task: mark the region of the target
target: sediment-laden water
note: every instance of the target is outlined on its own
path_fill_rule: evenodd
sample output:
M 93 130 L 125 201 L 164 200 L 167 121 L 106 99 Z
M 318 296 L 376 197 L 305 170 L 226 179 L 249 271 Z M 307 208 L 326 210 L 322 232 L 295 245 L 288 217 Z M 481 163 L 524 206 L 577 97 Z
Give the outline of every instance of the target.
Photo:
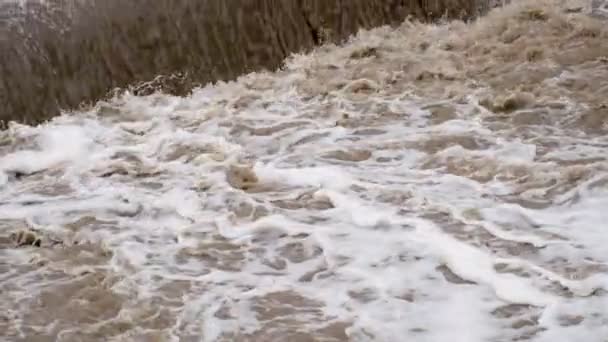
M 61 110 L 72 110 L 105 98 L 117 88 L 133 87 L 136 94 L 145 95 L 160 89 L 172 95 L 186 96 L 194 86 L 219 80 L 229 81 L 245 73 L 277 69 L 290 53 L 307 51 L 325 41 L 336 43 L 363 28 L 400 24 L 407 16 L 427 22 L 441 17 L 470 19 L 486 11 L 492 0 L 440 0 L 426 1 L 378 0 L 293 0 L 287 1 L 265 0 L 34 0 L 4 0 L 0 5 L 0 125 L 11 120 L 29 124 L 36 124 L 58 115 Z
M 305 55 L 292 55 L 280 71 L 248 74 L 233 82 L 205 86 L 184 97 L 155 93 L 145 96 L 123 94 L 86 111 L 66 114 L 38 127 L 15 124 L 0 133 L 0 333 L 5 341 L 552 341 L 608 342 L 608 136 L 608 28 L 605 21 L 588 16 L 584 1 L 521 0 L 470 24 L 455 22 L 435 25 L 407 22 L 398 27 L 364 31 L 343 46 L 324 45 Z

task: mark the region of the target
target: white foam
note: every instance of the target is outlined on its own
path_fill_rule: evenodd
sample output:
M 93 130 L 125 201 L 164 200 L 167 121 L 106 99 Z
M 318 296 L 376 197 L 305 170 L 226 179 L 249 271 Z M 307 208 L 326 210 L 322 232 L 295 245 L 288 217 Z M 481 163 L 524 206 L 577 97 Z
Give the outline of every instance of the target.
M 78 238 L 100 244 L 112 254 L 109 264 L 100 266 L 120 280 L 110 288 L 130 298 L 162 300 L 175 294 L 161 286 L 183 281 L 189 285 L 171 312 L 177 322 L 166 331 L 174 341 L 190 334 L 203 341 L 216 342 L 222 335 L 255 333 L 265 329 L 315 331 L 334 322 L 346 323 L 350 341 L 511 341 L 529 333 L 531 341 L 602 341 L 607 335 L 606 291 L 608 198 L 606 162 L 579 165 L 586 173 L 561 190 L 568 167 L 554 161 L 603 157 L 606 137 L 579 137 L 558 125 L 552 127 L 551 151 L 543 151 L 535 138 L 547 134 L 541 124 L 524 133 L 506 123 L 495 124 L 484 119 L 493 114 L 479 107 L 474 89 L 464 98 L 444 100 L 456 109 L 455 118 L 435 125 L 427 106 L 438 101 L 414 96 L 412 88 L 386 84 L 388 78 L 406 77 L 406 69 L 420 64 L 403 31 L 384 28 L 359 35 L 343 48 L 326 46 L 309 55 L 294 55 L 280 72 L 244 75 L 235 82 L 221 82 L 195 90 L 189 97 L 125 95 L 108 102 L 121 113 L 112 117 L 97 116 L 98 109 L 59 118 L 38 127 L 10 126 L 11 142 L 0 157 L 0 220 L 22 220 L 43 233 L 69 233 L 68 225 L 87 215 L 99 220 L 76 231 Z M 312 96 L 303 84 L 312 80 L 325 84 L 326 62 L 339 67 L 345 85 L 369 78 L 378 91 L 363 94 L 344 89 Z M 251 164 L 261 186 L 250 191 L 235 190 L 226 180 L 226 171 L 234 164 Z M 382 50 L 381 70 L 363 70 L 376 64 L 349 59 L 352 51 L 372 45 Z M 371 150 L 371 157 L 357 162 L 332 160 L 323 156 L 334 150 Z M 281 309 L 253 307 L 256 299 L 282 290 L 317 302 L 318 307 L 286 295 L 267 304 Z M 7 264 L 28 265 L 33 248 L 0 251 Z M 8 273 L 6 287 L 30 291 L 38 277 Z M 303 124 L 264 136 L 237 129 L 237 125 L 257 128 L 297 122 Z M 519 197 L 543 198 L 548 208 L 536 209 L 505 202 Z M 428 27 L 413 23 L 428 35 L 451 34 L 449 26 Z M 445 139 L 447 143 L 439 152 L 419 147 L 419 142 Z M 480 148 L 458 146 L 452 136 L 474 137 Z M 124 317 L 139 307 L 129 300 L 122 308 Z M 583 317 L 579 324 L 563 324 L 566 315 Z M 504 318 L 499 312 L 513 307 L 523 312 Z M 247 105 L 234 106 L 247 95 L 259 97 Z M 573 118 L 568 110 L 558 112 L 564 122 Z M 523 319 L 532 326 L 518 329 L 512 326 Z M 10 222 L 0 233 L 7 235 L 16 227 Z M 488 177 L 471 177 L 481 167 Z M 230 315 L 220 318 L 216 311 L 225 308 Z M 192 151 L 175 157 L 177 148 Z M 264 322 L 263 314 L 278 315 Z M 7 299 L 24 295 L 11 292 Z M 68 188 L 53 193 L 58 185 Z M 83 330 L 98 327 L 84 324 Z M 7 301 L 0 309 L 13 305 Z
M 439 232 L 437 228 L 428 226 L 418 231 L 420 236 L 431 244 L 441 256 L 443 262 L 455 273 L 465 279 L 487 285 L 492 287 L 498 297 L 510 303 L 525 304 L 540 306 L 545 306 L 553 303 L 556 299 L 551 295 L 541 292 L 526 280 L 510 274 L 499 274 L 495 271 L 494 266 L 496 262 L 495 258 L 479 249 L 458 241 L 447 235 Z
M 262 181 L 267 180 L 274 182 L 284 183 L 293 186 L 306 186 L 319 187 L 331 189 L 344 189 L 354 184 L 354 181 L 350 175 L 336 167 L 332 166 L 301 168 L 278 168 L 270 164 L 258 164 L 255 165 L 254 171 Z
M 30 174 L 54 167 L 62 163 L 75 163 L 86 157 L 86 154 L 92 144 L 92 140 L 82 128 L 74 126 L 59 126 L 41 131 L 36 140 L 39 150 L 27 150 L 15 152 L 7 155 L 0 158 L 0 170 L 6 178 L 6 172 L 17 172 L 26 174 Z

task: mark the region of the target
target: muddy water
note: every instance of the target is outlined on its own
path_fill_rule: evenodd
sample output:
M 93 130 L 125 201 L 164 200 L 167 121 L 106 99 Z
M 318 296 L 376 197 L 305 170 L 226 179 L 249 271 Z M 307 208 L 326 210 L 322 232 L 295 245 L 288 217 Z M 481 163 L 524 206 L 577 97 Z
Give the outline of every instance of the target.
M 604 22 L 587 16 L 583 1 L 521 1 L 490 13 L 478 22 L 431 25 L 407 22 L 398 27 L 363 32 L 343 46 L 323 45 L 309 54 L 291 56 L 282 71 L 248 74 L 233 82 L 210 85 L 183 97 L 155 93 L 145 96 L 121 95 L 75 115 L 58 117 L 39 128 L 14 124 L 0 136 L 0 313 L 0 332 L 6 341 L 534 341 L 608 341 L 608 258 L 606 254 L 608 212 L 608 137 L 608 29 Z
M 135 0 L 126 2 L 121 0 L 3 0 L 0 4 L 0 121 L 16 120 L 22 123 L 38 123 L 60 114 L 60 110 L 71 110 L 104 98 L 117 88 L 124 89 L 132 85 L 136 94 L 149 94 L 159 89 L 174 95 L 186 96 L 197 85 L 219 80 L 232 80 L 246 72 L 278 69 L 291 52 L 307 51 L 325 41 L 337 42 L 362 29 L 388 24 L 397 25 L 409 16 L 424 21 L 446 16 L 450 18 L 471 18 L 487 9 L 488 0 L 436 0 L 430 1 L 362 0 L 341 1 L 311 0 L 284 1 L 268 0 Z

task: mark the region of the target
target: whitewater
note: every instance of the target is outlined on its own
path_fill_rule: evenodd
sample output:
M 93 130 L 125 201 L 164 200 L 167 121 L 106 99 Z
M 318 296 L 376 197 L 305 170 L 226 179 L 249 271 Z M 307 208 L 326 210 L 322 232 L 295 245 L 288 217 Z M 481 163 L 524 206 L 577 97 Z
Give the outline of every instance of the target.
M 4 341 L 449 341 L 607 342 L 608 336 L 608 27 L 606 21 L 587 15 L 587 1 L 520 0 L 468 24 L 458 21 L 430 24 L 407 21 L 397 28 L 384 27 L 361 32 L 343 45 L 326 44 L 307 54 L 293 54 L 279 71 L 245 74 L 235 81 L 210 84 L 183 98 L 159 93 L 137 97 L 126 91 L 87 109 L 72 111 L 36 127 L 14 123 L 0 133 L 0 335 Z

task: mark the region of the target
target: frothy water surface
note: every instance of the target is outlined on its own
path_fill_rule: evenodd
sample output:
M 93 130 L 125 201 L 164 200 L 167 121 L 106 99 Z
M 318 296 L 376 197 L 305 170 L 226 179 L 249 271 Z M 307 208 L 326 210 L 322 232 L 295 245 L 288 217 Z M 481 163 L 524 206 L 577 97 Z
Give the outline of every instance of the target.
M 294 55 L 280 72 L 249 74 L 236 81 L 200 88 L 188 97 L 123 95 L 86 112 L 70 113 L 39 127 L 15 125 L 0 134 L 0 330 L 7 340 L 226 341 L 608 341 L 607 166 L 608 31 L 602 22 L 571 9 L 581 5 L 580 1 L 520 1 L 469 25 L 456 22 L 439 26 L 405 23 L 398 29 L 381 28 L 361 33 L 344 47 L 326 45 L 307 55 Z

